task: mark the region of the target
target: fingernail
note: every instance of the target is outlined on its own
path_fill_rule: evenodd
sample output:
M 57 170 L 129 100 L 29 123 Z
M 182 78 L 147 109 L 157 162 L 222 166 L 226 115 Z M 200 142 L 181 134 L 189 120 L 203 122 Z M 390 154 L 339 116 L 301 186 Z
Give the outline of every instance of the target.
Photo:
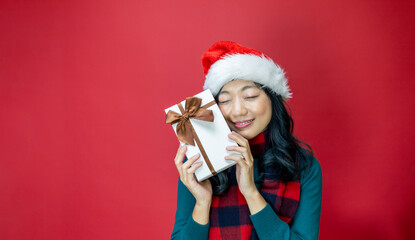
M 232 148 L 230 146 L 226 146 L 226 150 L 230 150 Z

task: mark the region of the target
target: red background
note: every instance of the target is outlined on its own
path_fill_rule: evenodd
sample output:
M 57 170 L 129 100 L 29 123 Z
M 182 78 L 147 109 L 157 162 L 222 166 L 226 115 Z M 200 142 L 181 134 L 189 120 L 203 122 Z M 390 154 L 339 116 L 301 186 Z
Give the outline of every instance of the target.
M 289 102 L 295 122 L 295 134 L 312 146 L 323 169 L 323 199 L 320 239 L 414 239 L 415 192 L 414 107 L 414 1 L 303 1 L 132 1 L 0 1 L 0 239 L 168 239 L 173 228 L 178 175 L 173 162 L 178 143 L 171 126 L 164 124 L 164 110 L 185 97 L 202 91 L 203 77 L 200 56 L 217 40 L 231 40 L 265 52 L 284 68 L 294 95 Z

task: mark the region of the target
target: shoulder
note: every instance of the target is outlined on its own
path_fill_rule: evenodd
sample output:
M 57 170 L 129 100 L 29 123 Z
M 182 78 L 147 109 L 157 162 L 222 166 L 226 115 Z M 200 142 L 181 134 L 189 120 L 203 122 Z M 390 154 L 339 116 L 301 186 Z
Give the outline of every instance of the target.
M 321 166 L 318 160 L 313 156 L 308 156 L 308 157 L 307 161 L 303 161 L 301 165 L 302 165 L 301 178 L 301 184 L 305 184 L 308 183 L 313 182 L 317 185 L 321 185 L 322 181 L 322 171 Z

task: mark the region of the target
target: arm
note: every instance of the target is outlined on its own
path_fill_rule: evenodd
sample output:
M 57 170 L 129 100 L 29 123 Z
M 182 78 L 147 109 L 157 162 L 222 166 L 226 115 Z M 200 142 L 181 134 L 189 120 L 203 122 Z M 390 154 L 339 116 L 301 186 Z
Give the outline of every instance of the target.
M 178 187 L 176 217 L 175 224 L 171 238 L 172 239 L 179 239 L 183 240 L 190 239 L 199 239 L 203 240 L 208 238 L 209 222 L 209 215 L 212 196 L 212 187 L 210 182 L 208 179 L 202 182 L 197 182 L 194 173 L 203 163 L 195 163 L 200 156 L 200 153 L 193 156 L 187 160 L 185 154 L 187 148 L 186 145 L 179 147 L 174 161 L 180 176 Z
M 257 234 L 261 240 L 272 239 L 300 239 L 304 240 L 309 239 L 318 239 L 321 207 L 322 185 L 322 175 L 320 166 L 317 160 L 313 158 L 312 163 L 309 169 L 304 170 L 301 180 L 301 192 L 299 206 L 295 216 L 290 224 L 290 225 L 281 220 L 274 211 L 268 204 L 260 211 L 250 216 Z
M 178 186 L 177 197 L 177 207 L 174 226 L 172 234 L 170 239 L 177 239 L 184 240 L 188 239 L 201 240 L 208 239 L 209 226 L 209 222 L 206 224 L 199 224 L 193 219 L 192 214 L 196 205 L 196 201 L 191 193 L 183 183 L 179 180 Z

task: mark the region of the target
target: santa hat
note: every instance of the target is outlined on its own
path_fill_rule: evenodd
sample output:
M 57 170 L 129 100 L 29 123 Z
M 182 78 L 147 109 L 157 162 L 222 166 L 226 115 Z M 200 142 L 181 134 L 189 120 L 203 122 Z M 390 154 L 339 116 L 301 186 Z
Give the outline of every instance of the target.
M 260 84 L 267 87 L 277 94 L 282 96 L 284 100 L 292 97 L 287 82 L 284 71 L 277 65 L 273 61 L 273 60 L 264 54 L 254 49 L 248 48 L 236 43 L 228 41 L 221 41 L 216 43 L 205 52 L 202 57 L 202 62 L 204 69 L 205 78 L 204 90 L 209 89 L 215 97 L 219 93 L 220 89 L 228 82 L 237 79 L 249 80 Z

